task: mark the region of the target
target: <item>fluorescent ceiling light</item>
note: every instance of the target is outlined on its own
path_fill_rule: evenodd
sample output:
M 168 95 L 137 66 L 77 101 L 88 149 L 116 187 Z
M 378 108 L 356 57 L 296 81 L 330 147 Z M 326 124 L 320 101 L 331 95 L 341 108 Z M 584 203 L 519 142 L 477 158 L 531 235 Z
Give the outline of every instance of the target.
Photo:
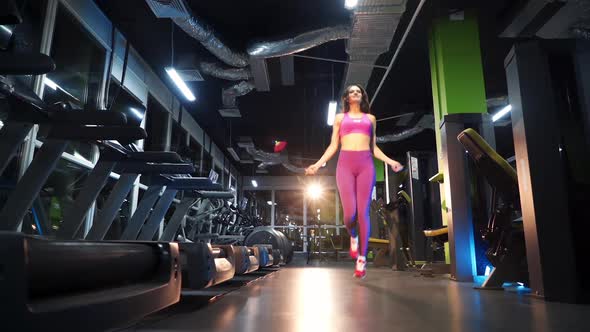
M 354 9 L 357 5 L 358 4 L 358 0 L 345 0 L 345 8 L 351 10 L 349 9 Z
M 267 204 L 272 206 L 273 205 L 272 201 L 267 201 Z M 274 203 L 275 206 L 278 204 Z
M 256 180 L 252 180 L 251 182 L 253 187 L 258 187 L 257 181 Z
M 328 114 L 327 123 L 330 126 L 332 126 L 334 122 L 337 107 L 337 103 L 335 101 L 331 101 L 329 104 Z
M 508 105 L 493 115 L 492 120 L 494 122 L 495 122 L 507 114 L 512 110 L 512 106 L 510 104 Z
M 183 80 L 181 79 L 176 70 L 172 67 L 166 67 L 165 70 L 176 85 L 181 91 L 184 95 L 189 101 L 195 101 L 196 99 L 195 97 Z

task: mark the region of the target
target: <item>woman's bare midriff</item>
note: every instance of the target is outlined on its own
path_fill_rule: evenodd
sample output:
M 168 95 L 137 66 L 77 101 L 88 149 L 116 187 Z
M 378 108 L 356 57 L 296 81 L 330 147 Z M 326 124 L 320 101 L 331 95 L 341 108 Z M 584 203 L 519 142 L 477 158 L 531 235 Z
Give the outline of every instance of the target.
M 370 150 L 370 137 L 365 134 L 357 133 L 351 133 L 344 136 L 340 138 L 341 146 L 341 150 L 346 151 L 363 151 Z

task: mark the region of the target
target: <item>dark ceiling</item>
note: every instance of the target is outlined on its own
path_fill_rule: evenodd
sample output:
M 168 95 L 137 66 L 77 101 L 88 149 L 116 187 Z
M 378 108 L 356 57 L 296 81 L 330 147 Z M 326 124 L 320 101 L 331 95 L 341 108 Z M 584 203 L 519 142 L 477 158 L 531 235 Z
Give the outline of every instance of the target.
M 274 140 L 287 140 L 289 157 L 319 158 L 329 143 L 331 128 L 326 125 L 327 106 L 332 96 L 332 80 L 336 95 L 340 90 L 345 65 L 295 57 L 295 86 L 281 86 L 277 59 L 268 60 L 271 84 L 271 92 L 253 92 L 237 100 L 243 118 L 231 120 L 232 138 L 234 144 L 238 136 L 251 136 L 259 149 L 271 152 Z M 480 35 L 487 96 L 492 97 L 506 94 L 503 60 L 512 42 L 496 38 L 508 4 L 513 5 L 515 1 L 504 0 L 484 1 L 441 1 L 427 0 L 394 66 L 374 104 L 372 110 L 378 119 L 408 112 L 432 112 L 432 98 L 427 44 L 429 25 L 433 18 L 452 9 L 473 8 L 477 10 L 480 21 Z M 235 1 L 229 0 L 204 1 L 190 0 L 189 4 L 195 14 L 210 25 L 224 42 L 234 50 L 243 52 L 251 41 L 273 39 L 317 28 L 350 22 L 350 12 L 343 7 L 343 0 L 280 0 Z M 171 40 L 172 22 L 167 19 L 157 19 L 143 0 L 94 0 L 123 33 L 159 76 L 170 86 L 172 91 L 176 91 L 162 69 L 171 63 Z M 184 102 L 185 107 L 222 150 L 229 144 L 230 122 L 217 112 L 221 107 L 221 90 L 228 82 L 206 76 L 204 81 L 189 84 L 199 99 L 194 103 Z M 198 62 L 215 59 L 210 53 L 176 26 L 174 32 L 174 63 L 176 67 L 195 68 Z M 381 147 L 388 154 L 399 156 L 410 150 L 434 149 L 434 132 L 424 132 L 403 142 L 386 144 Z M 388 65 L 411 18 L 419 1 L 408 0 L 407 9 L 392 41 L 390 51 L 378 58 L 377 65 Z M 336 59 L 347 60 L 344 41 L 334 41 L 306 51 L 301 54 Z M 376 68 L 366 89 L 370 95 L 375 91 L 385 71 Z M 382 121 L 378 127 L 378 135 L 402 129 L 394 127 L 395 121 Z M 234 164 L 246 174 L 252 171 L 252 165 Z M 270 174 L 288 174 L 281 166 L 274 166 Z

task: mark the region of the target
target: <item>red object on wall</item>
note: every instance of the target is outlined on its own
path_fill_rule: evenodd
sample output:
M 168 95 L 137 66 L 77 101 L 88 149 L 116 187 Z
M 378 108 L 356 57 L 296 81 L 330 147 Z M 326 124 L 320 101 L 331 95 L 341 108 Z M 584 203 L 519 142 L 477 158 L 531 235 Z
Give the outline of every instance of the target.
M 275 141 L 274 152 L 277 153 L 281 152 L 282 151 L 286 148 L 287 144 L 287 142 L 285 141 Z

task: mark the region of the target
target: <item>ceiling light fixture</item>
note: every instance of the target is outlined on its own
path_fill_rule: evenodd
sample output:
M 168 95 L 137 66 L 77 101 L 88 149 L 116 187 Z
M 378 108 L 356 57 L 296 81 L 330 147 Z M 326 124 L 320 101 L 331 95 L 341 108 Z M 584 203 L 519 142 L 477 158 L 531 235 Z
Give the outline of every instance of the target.
M 180 77 L 174 67 L 166 67 L 165 70 L 176 85 L 184 95 L 187 100 L 191 101 L 195 101 L 196 99 L 195 97 L 183 80 Z
M 196 99 L 194 95 L 180 76 L 174 67 L 174 21 L 171 24 L 171 65 L 165 68 L 165 70 L 169 76 L 175 84 L 180 90 L 188 101 L 195 101 Z
M 495 122 L 507 114 L 512 110 L 512 106 L 510 104 L 505 107 L 492 116 L 492 121 Z
M 350 10 L 354 9 L 357 5 L 358 4 L 358 0 L 345 0 L 345 8 Z
M 335 116 L 336 114 L 337 104 L 335 101 L 331 101 L 329 104 L 328 111 L 327 125 L 332 126 L 334 122 Z
M 334 99 L 334 79 L 333 64 L 332 67 L 332 101 L 330 101 L 328 109 L 327 125 L 332 126 L 334 122 L 335 117 L 337 108 L 337 103 Z

